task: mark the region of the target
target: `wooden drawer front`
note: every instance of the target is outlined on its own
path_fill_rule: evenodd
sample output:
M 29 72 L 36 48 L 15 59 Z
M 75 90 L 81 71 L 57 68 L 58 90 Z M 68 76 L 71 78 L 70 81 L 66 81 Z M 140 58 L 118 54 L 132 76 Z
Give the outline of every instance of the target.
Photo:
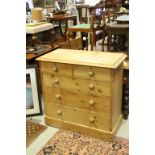
M 105 115 L 98 113 L 88 111 L 80 109 L 67 106 L 58 104 L 50 103 L 46 103 L 45 110 L 46 117 L 47 116 L 53 118 L 59 119 L 65 121 L 72 123 L 78 124 L 91 127 L 94 128 L 105 130 L 111 131 L 110 130 L 110 115 Z
M 70 76 L 71 78 L 72 74 L 72 65 L 65 64 L 61 63 L 45 62 L 40 62 L 40 67 L 42 72 L 45 72 L 50 74 L 59 75 Z
M 73 93 L 57 89 L 58 88 L 54 88 L 44 87 L 43 89 L 44 97 L 44 101 L 48 103 L 54 102 L 54 103 L 66 105 L 74 107 L 81 108 L 83 109 L 92 111 L 105 113 L 109 114 L 111 113 L 110 104 L 110 97 L 106 97 L 88 96 L 80 94 Z
M 112 71 L 111 69 L 101 68 L 96 67 L 82 66 L 76 66 L 75 64 L 74 69 L 74 77 L 78 78 L 89 79 L 100 81 L 111 81 L 113 80 Z
M 111 88 L 110 82 L 102 82 L 89 80 L 72 78 L 59 76 L 54 76 L 47 74 L 43 74 L 42 77 L 43 82 L 43 86 L 47 87 L 58 88 L 61 90 L 62 89 L 64 89 L 68 91 L 81 94 L 97 96 L 110 96 L 110 86 Z

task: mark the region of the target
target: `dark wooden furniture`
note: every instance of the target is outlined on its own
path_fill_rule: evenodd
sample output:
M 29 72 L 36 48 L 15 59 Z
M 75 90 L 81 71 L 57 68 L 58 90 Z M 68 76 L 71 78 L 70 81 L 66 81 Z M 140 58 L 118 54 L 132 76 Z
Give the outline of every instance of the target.
M 59 45 L 53 45 L 53 47 L 50 45 L 48 45 L 48 48 L 46 50 L 35 54 L 36 53 L 26 53 L 26 64 L 35 64 L 36 63 L 35 60 L 36 58 L 47 53 L 56 49 L 59 48 Z
M 129 67 L 127 64 L 127 66 L 123 68 L 123 89 L 122 104 L 122 111 L 123 117 L 124 119 L 128 119 L 129 111 Z
M 79 15 L 79 22 L 82 23 L 87 23 L 88 9 L 89 5 L 81 4 L 77 4 L 76 7 L 78 11 Z M 82 15 L 83 10 L 85 13 L 84 17 L 82 16 L 83 14 Z
M 105 17 L 103 11 L 104 8 L 103 7 L 96 7 L 91 11 L 90 15 L 91 13 L 90 23 L 84 23 L 73 26 L 68 28 L 67 39 L 68 37 L 68 43 L 72 32 L 80 32 L 83 39 L 83 33 L 89 33 L 90 35 L 90 41 L 91 47 L 91 51 L 93 51 L 93 47 L 96 46 L 96 32 L 98 31 L 102 31 L 102 38 L 104 38 L 105 24 Z M 100 10 L 97 14 L 96 10 L 98 9 L 100 8 Z M 87 48 L 88 50 L 88 46 L 87 44 Z M 103 51 L 103 47 L 102 45 L 102 49 Z M 84 47 L 83 48 L 84 50 Z
M 48 19 L 46 20 L 52 23 L 57 22 L 58 22 L 61 35 L 63 37 L 66 39 L 66 34 L 68 26 L 68 20 L 73 20 L 73 25 L 76 25 L 77 23 L 77 19 L 76 15 L 67 15 L 63 14 L 65 15 L 53 15 L 52 17 L 50 16 L 45 17 Z M 63 34 L 62 28 L 62 24 L 61 26 L 62 22 L 66 23 L 65 24 L 65 31 Z
M 126 36 L 126 40 L 125 40 L 123 44 L 122 42 L 121 49 L 123 45 L 123 49 L 125 45 L 126 42 L 127 44 L 127 49 L 126 49 L 128 52 L 129 44 L 129 24 L 119 24 L 116 22 L 110 22 L 112 23 L 107 23 L 106 26 L 108 29 L 108 51 L 111 51 L 112 43 L 112 35 L 122 35 Z M 114 44 L 113 47 L 113 51 L 118 51 L 116 50 L 118 49 L 114 48 Z
M 129 10 L 129 0 L 123 0 L 122 5 L 122 7 L 127 8 L 125 9 Z

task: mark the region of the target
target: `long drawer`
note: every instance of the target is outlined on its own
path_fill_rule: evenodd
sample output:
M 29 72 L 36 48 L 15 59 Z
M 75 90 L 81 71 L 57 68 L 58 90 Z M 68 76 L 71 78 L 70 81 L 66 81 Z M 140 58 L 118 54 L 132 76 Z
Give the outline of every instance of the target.
M 41 71 L 44 72 L 51 74 L 58 75 L 67 76 L 76 78 L 89 79 L 100 81 L 112 81 L 113 79 L 113 71 L 110 69 L 103 68 L 97 67 L 86 66 L 74 65 L 60 63 L 48 62 L 41 62 L 40 65 Z
M 59 104 L 51 103 L 46 103 L 45 110 L 45 112 L 46 116 L 57 119 L 63 120 L 70 123 L 78 124 L 90 127 L 91 128 L 95 128 L 104 130 L 109 131 L 111 131 L 111 127 L 110 124 L 111 120 L 111 116 L 110 115 L 106 115 L 99 113 L 89 111 L 80 109 L 79 108 L 75 108 L 68 106 Z
M 71 92 L 66 91 L 62 89 L 60 90 L 56 88 L 44 87 L 43 88 L 44 98 L 44 102 L 50 103 L 53 102 L 59 104 L 68 105 L 74 107 L 81 108 L 83 109 L 92 111 L 105 113 L 110 114 L 111 112 L 111 98 L 109 97 L 100 97 L 89 95 L 90 96 L 86 95 L 78 94 Z
M 60 90 L 63 89 L 76 93 L 81 94 L 97 96 L 110 96 L 111 94 L 111 90 L 110 92 L 111 87 L 111 83 L 109 82 L 94 81 L 92 80 L 80 79 L 67 77 L 52 75 L 43 73 L 42 76 L 42 85 L 46 87 L 59 88 Z

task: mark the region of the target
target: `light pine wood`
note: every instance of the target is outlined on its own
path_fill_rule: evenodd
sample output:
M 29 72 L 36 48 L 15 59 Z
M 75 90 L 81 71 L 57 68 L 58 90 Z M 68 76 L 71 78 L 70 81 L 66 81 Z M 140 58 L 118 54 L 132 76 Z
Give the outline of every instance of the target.
M 40 63 L 40 69 L 45 110 L 45 120 L 46 124 L 56 127 L 75 131 L 92 136 L 96 138 L 105 139 L 111 139 L 116 133 L 121 123 L 122 117 L 121 111 L 122 83 L 122 64 L 127 55 L 120 53 L 110 53 L 90 52 L 71 50 L 60 50 L 56 50 L 54 54 L 50 53 L 37 59 Z
M 40 57 L 35 60 L 41 61 L 54 62 L 64 63 L 71 64 L 73 64 L 91 66 L 101 67 L 108 68 L 117 68 L 127 56 L 123 53 L 106 52 L 90 51 L 75 50 L 69 49 L 58 49 L 54 51 Z
M 97 112 L 101 112 L 107 114 L 111 114 L 111 107 L 110 109 L 111 98 L 109 97 L 101 97 L 86 95 L 70 92 L 64 90 L 60 90 L 55 88 L 45 87 L 43 87 L 44 97 L 44 102 L 49 104 L 53 102 L 57 104 L 67 105 L 73 107 L 75 107 L 91 111 Z
M 114 131 L 106 131 L 101 129 L 97 129 L 90 127 L 84 126 L 80 124 L 71 123 L 66 121 L 53 118 L 46 116 L 45 117 L 45 121 L 47 125 L 63 129 L 70 130 L 84 134 L 91 136 L 95 138 L 106 140 L 107 140 L 111 141 L 114 135 L 116 134 L 119 127 L 122 121 L 122 117 L 121 115 L 119 119 L 116 124 L 116 125 L 113 130 Z
M 60 76 L 47 74 L 43 74 L 42 76 L 43 82 L 43 86 L 47 87 L 58 88 L 60 90 L 64 89 L 64 91 L 68 91 L 80 94 L 90 95 L 103 96 L 109 96 L 111 95 L 110 86 L 110 82 L 101 82 L 97 81 L 89 80 L 74 78 L 74 79 L 72 78 Z
M 72 77 L 73 76 L 72 73 L 72 66 L 68 64 L 57 63 L 47 62 L 41 62 L 40 65 L 41 72 L 43 72 L 56 75 L 60 75 Z
M 111 104 L 112 102 L 113 104 L 111 105 L 112 111 L 112 128 L 114 127 L 122 112 L 121 108 L 122 110 L 122 84 L 123 70 L 119 67 L 115 70 L 114 71 L 114 79 L 112 83 L 111 82 L 112 97 L 113 95 L 112 100 Z
M 74 73 L 74 77 L 77 78 L 88 79 L 100 81 L 109 81 L 109 82 L 113 80 L 112 78 L 114 77 L 112 76 L 113 70 L 111 69 L 103 68 L 99 67 L 95 67 L 85 66 L 74 65 L 74 69 L 73 67 Z
M 112 116 L 102 113 L 98 113 L 91 111 L 81 109 L 64 105 L 60 104 L 50 103 L 50 104 L 46 102 L 45 107 L 46 107 L 45 110 L 46 115 L 52 118 L 58 119 L 77 124 L 81 124 L 85 126 L 88 126 L 93 128 L 102 129 L 108 131 L 112 131 L 110 124 L 111 124 L 110 121 L 111 120 L 110 117 Z

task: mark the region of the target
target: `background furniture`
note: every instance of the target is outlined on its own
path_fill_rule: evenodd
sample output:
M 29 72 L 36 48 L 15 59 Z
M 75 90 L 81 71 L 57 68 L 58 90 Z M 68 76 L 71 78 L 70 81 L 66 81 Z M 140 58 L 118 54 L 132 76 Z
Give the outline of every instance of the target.
M 82 23 L 87 23 L 88 13 L 88 9 L 89 5 L 81 4 L 77 4 L 76 7 L 78 11 L 79 15 L 79 22 Z M 83 13 L 85 13 L 84 17 L 83 14 Z
M 120 47 L 119 51 L 125 50 L 125 43 L 127 43 L 127 47 L 126 51 L 128 51 L 129 45 L 129 24 L 119 24 L 116 22 L 110 22 L 112 23 L 107 23 L 106 26 L 108 29 L 108 51 L 111 51 L 111 47 L 113 47 L 113 51 L 117 51 L 117 50 L 119 43 L 120 43 L 119 49 Z M 124 35 L 125 37 L 124 41 L 122 38 L 122 42 L 116 42 L 114 45 L 114 42 L 112 46 L 112 35 L 122 35 L 120 36 Z
M 128 59 L 124 61 L 123 66 L 123 89 L 122 104 L 122 111 L 123 117 L 124 119 L 128 119 L 129 111 L 129 61 Z
M 42 87 L 44 96 L 45 110 L 45 124 L 60 128 L 67 129 L 79 132 L 91 136 L 102 139 L 111 139 L 116 133 L 121 123 L 122 117 L 121 107 L 122 103 L 122 80 L 123 70 L 121 67 L 121 65 L 126 56 L 124 53 L 96 52 L 74 50 L 62 49 L 58 49 L 36 59 L 39 61 L 41 75 Z
M 47 46 L 46 50 L 43 51 L 38 53 L 32 53 L 34 52 L 30 53 L 26 53 L 26 62 L 27 66 L 29 64 L 36 64 L 37 62 L 35 60 L 36 58 L 47 53 L 52 51 L 60 47 L 58 46 L 60 45 L 53 45 L 53 47 L 49 46 L 51 45 L 45 45 Z
M 59 27 L 60 31 L 62 37 L 66 40 L 66 34 L 68 26 L 68 21 L 71 20 L 73 21 L 73 25 L 76 25 L 77 20 L 76 22 L 77 18 L 76 20 L 76 15 L 53 15 L 52 17 L 50 16 L 45 17 L 47 18 L 47 19 L 50 23 L 57 22 L 59 23 Z M 65 29 L 63 34 L 62 28 L 62 24 L 61 26 L 62 22 L 66 23 L 65 24 Z
M 94 7 L 91 11 L 91 16 L 90 23 L 84 23 L 69 27 L 68 29 L 67 38 L 68 36 L 68 41 L 69 43 L 69 39 L 73 31 L 74 32 L 80 32 L 82 37 L 82 38 L 83 39 L 83 35 L 86 33 L 89 33 L 90 35 L 91 51 L 93 51 L 93 47 L 96 46 L 96 42 L 97 40 L 96 36 L 97 32 L 101 31 L 102 33 L 102 37 L 104 41 L 105 27 L 105 19 L 103 11 L 103 7 Z M 98 12 L 95 10 L 100 9 Z M 88 42 L 87 44 L 87 50 L 88 48 Z M 102 45 L 102 49 L 103 51 L 103 47 Z M 84 50 L 84 45 L 83 48 Z M 82 42 L 84 41 L 82 40 Z
M 46 42 L 44 41 L 39 40 L 39 36 L 38 38 L 39 34 L 40 34 L 44 32 L 46 32 L 47 36 L 47 38 L 45 39 L 47 39 L 46 43 L 49 43 L 52 47 L 53 45 L 53 40 L 52 36 L 53 24 L 46 22 L 36 22 L 32 23 L 27 23 L 26 26 L 26 34 L 29 38 L 28 40 L 28 37 L 26 41 L 27 41 L 26 45 L 27 43 L 27 46 L 34 47 L 36 49 L 37 44 L 36 46 L 37 41 L 38 42 L 41 43 L 45 42 L 44 43 Z

